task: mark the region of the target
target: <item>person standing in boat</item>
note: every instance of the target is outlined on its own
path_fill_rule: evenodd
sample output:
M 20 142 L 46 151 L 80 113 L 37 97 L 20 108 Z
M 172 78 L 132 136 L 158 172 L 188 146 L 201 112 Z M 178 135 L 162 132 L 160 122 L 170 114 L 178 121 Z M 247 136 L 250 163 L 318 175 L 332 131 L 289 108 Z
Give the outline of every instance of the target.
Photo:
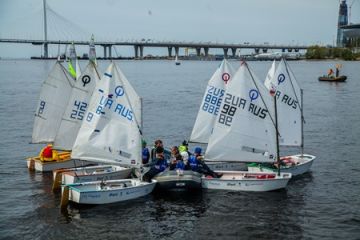
M 335 76 L 338 77 L 339 77 L 339 68 L 340 68 L 339 64 L 336 64 Z
M 145 140 L 142 140 L 142 164 L 145 165 L 149 163 L 150 155 L 149 149 L 147 148 L 147 144 Z
M 168 164 L 164 156 L 164 148 L 160 146 L 158 146 L 155 151 L 155 157 L 156 155 L 155 161 L 155 165 L 151 167 L 149 171 L 144 174 L 144 178 L 143 176 L 144 181 L 151 182 L 151 179 L 156 175 L 161 172 L 163 172 L 167 167 L 168 169 Z
M 194 154 L 189 157 L 189 165 L 192 171 L 195 171 L 206 175 L 207 176 L 211 176 L 215 178 L 218 178 L 222 176 L 221 174 L 218 174 L 213 171 L 205 164 L 203 155 L 201 155 L 202 151 L 203 150 L 199 147 L 195 147 L 194 152 Z

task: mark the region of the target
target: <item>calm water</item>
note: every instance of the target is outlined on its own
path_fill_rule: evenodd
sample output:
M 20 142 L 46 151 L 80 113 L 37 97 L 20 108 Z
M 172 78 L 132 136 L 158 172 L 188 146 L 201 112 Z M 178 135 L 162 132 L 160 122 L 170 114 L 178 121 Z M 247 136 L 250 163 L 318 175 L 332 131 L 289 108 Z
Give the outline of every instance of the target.
M 336 62 L 289 62 L 304 91 L 305 117 L 305 138 L 306 152 L 317 156 L 311 173 L 291 181 L 285 191 L 266 193 L 253 193 L 218 191 L 204 191 L 198 194 L 153 194 L 130 202 L 83 208 L 70 205 L 68 214 L 61 214 L 59 208 L 60 196 L 51 192 L 52 174 L 31 173 L 27 171 L 25 158 L 37 154 L 41 146 L 30 144 L 34 110 L 41 84 L 53 65 L 53 61 L 1 60 L 0 65 L 0 133 L 0 207 L 0 239 L 191 239 L 360 239 L 360 93 L 360 62 L 343 62 L 343 73 L 349 76 L 346 83 L 337 83 L 318 82 L 317 78 Z M 207 81 L 220 62 L 194 61 L 182 62 L 182 66 L 175 66 L 174 61 L 122 61 L 118 64 L 144 100 L 144 133 L 149 143 L 158 138 L 162 138 L 167 146 L 177 145 L 189 137 Z M 271 62 L 249 62 L 252 68 L 260 79 L 264 79 Z M 109 62 L 99 62 L 102 72 Z M 283 154 L 291 152 L 296 153 L 296 149 L 283 149 Z M 239 62 L 231 62 L 236 68 Z M 81 62 L 83 68 L 87 62 Z

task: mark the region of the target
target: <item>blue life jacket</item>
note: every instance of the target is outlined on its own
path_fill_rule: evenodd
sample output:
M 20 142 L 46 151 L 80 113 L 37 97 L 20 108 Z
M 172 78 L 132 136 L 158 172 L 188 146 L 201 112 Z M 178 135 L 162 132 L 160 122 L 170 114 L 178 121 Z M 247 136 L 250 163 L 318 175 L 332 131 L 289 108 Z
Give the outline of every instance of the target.
M 143 164 L 147 164 L 149 160 L 150 156 L 150 154 L 148 148 L 143 148 L 142 153 L 142 162 Z
M 197 160 L 195 155 L 191 155 L 188 160 L 190 166 L 192 171 L 197 171 L 198 169 L 198 160 Z
M 185 169 L 185 165 L 183 161 L 178 161 L 175 167 L 175 169 L 179 169 L 184 170 Z
M 166 160 L 164 159 L 157 159 L 155 166 L 155 168 L 162 172 L 163 171 L 168 167 L 168 164 Z

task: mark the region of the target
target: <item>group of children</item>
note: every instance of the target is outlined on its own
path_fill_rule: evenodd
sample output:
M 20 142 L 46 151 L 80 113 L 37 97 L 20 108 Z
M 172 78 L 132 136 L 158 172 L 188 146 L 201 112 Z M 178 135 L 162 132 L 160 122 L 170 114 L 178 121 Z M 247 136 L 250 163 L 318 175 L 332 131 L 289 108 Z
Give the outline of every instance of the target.
M 193 154 L 188 151 L 188 143 L 184 140 L 182 144 L 178 147 L 174 145 L 171 149 L 170 158 L 167 160 L 165 157 L 165 152 L 162 140 L 156 140 L 153 148 L 150 153 L 146 146 L 146 142 L 143 140 L 143 164 L 151 166 L 150 170 L 144 174 L 144 181 L 151 181 L 152 178 L 159 173 L 164 171 L 167 169 L 182 172 L 185 170 L 191 170 L 209 176 L 216 178 L 221 177 L 221 174 L 218 174 L 213 171 L 205 164 L 203 155 L 202 154 L 202 149 L 199 147 L 195 147 Z

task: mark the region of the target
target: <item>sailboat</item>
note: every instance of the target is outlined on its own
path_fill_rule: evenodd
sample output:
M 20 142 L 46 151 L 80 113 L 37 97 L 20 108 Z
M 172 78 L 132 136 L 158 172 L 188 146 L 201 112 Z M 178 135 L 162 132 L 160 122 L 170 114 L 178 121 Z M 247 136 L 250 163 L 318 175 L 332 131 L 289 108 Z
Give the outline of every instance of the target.
M 275 93 L 278 104 L 279 132 L 280 132 L 280 146 L 301 147 L 301 154 L 281 157 L 281 171 L 291 173 L 295 176 L 308 172 L 312 164 L 316 157 L 308 154 L 304 154 L 304 143 L 303 126 L 304 122 L 303 111 L 303 91 L 300 87 L 294 75 L 285 59 L 283 57 L 282 59 L 273 75 L 269 72 L 268 76 L 265 81 L 265 86 L 271 91 Z M 257 171 L 272 172 L 277 171 L 278 167 L 273 164 L 262 164 L 254 163 L 252 164 L 248 164 L 249 171 Z M 273 70 L 274 63 L 271 68 Z
M 181 64 L 178 59 L 178 55 L 176 55 L 175 58 L 175 65 L 180 65 Z
M 135 106 L 141 100 L 134 97 L 131 85 L 122 78 L 122 75 L 115 64 L 111 63 L 96 87 L 75 142 L 71 155 L 72 159 L 88 160 L 100 163 L 107 163 L 121 165 L 125 165 L 139 169 L 141 166 L 141 142 L 142 136 L 139 121 L 136 114 Z M 70 201 L 81 204 L 102 204 L 123 201 L 143 196 L 152 192 L 155 186 L 156 180 L 150 183 L 141 181 L 140 179 L 122 179 L 118 180 L 99 181 L 69 184 L 62 186 L 62 208 Z
M 71 94 L 72 88 L 75 84 L 75 80 L 70 75 L 66 69 L 62 66 L 61 62 L 57 61 L 46 80 L 43 82 L 37 107 L 35 114 L 32 136 L 32 143 L 52 143 L 54 140 L 60 125 L 61 118 L 67 106 L 68 100 Z M 52 171 L 56 167 L 67 167 L 63 160 L 69 159 L 71 154 L 67 151 L 61 152 L 53 152 L 52 157 L 43 157 L 42 152 L 37 156 L 28 158 L 27 161 L 28 168 L 31 170 L 46 171 Z
M 71 75 L 71 68 L 73 71 L 71 60 L 69 62 L 69 70 L 66 70 L 58 60 L 48 77 L 45 81 L 42 86 L 38 108 L 35 115 L 34 125 L 33 130 L 32 143 L 50 143 L 40 152 L 39 156 L 27 158 L 27 162 L 29 169 L 45 172 L 63 168 L 68 168 L 90 164 L 88 162 L 73 160 L 70 159 L 70 152 L 78 130 L 87 106 L 86 99 L 89 98 L 93 90 L 95 83 L 99 79 L 99 75 L 94 64 L 90 61 L 84 73 L 77 82 L 75 77 Z M 74 45 L 70 49 L 70 57 L 74 58 L 73 60 L 78 65 Z M 44 157 L 43 153 L 47 148 L 52 156 Z M 80 67 L 72 74 L 81 74 Z M 55 146 L 52 145 L 55 140 Z
M 66 149 L 71 150 L 75 142 L 77 136 L 83 134 L 79 130 L 85 115 L 91 97 L 96 84 L 100 81 L 99 76 L 94 61 L 90 60 L 86 69 L 79 81 L 77 81 L 72 93 L 69 103 L 61 122 L 59 130 L 54 142 L 54 148 L 59 149 Z M 107 165 L 93 166 L 79 166 L 69 169 L 58 169 L 53 171 L 53 190 L 59 189 L 61 184 L 68 184 L 89 181 L 120 179 L 129 177 L 132 170 L 129 166 Z M 119 75 L 126 86 L 131 97 L 136 104 L 134 104 L 133 109 L 140 109 L 135 111 L 137 119 L 141 119 L 141 100 L 126 78 L 120 70 L 117 71 Z
M 267 90 L 250 69 L 246 62 L 242 62 L 241 66 L 227 86 L 221 104 L 205 154 L 205 158 L 209 161 L 242 162 L 275 162 L 278 156 L 276 140 L 277 134 L 275 111 L 272 107 L 274 102 Z M 288 182 L 291 177 L 291 173 L 267 173 L 244 171 L 216 171 L 223 174 L 220 178 L 212 178 L 202 177 L 202 187 L 210 189 L 221 189 L 239 191 L 270 191 L 285 188 Z
M 230 63 L 225 59 L 223 60 L 217 69 L 209 80 L 196 118 L 190 138 L 189 142 L 203 144 L 207 144 L 210 136 L 212 132 L 214 124 L 219 113 L 220 106 L 225 92 L 226 86 L 231 82 L 234 75 L 235 71 Z M 244 163 L 211 162 L 205 163 L 213 170 L 225 170 L 227 169 L 238 170 L 247 169 Z

